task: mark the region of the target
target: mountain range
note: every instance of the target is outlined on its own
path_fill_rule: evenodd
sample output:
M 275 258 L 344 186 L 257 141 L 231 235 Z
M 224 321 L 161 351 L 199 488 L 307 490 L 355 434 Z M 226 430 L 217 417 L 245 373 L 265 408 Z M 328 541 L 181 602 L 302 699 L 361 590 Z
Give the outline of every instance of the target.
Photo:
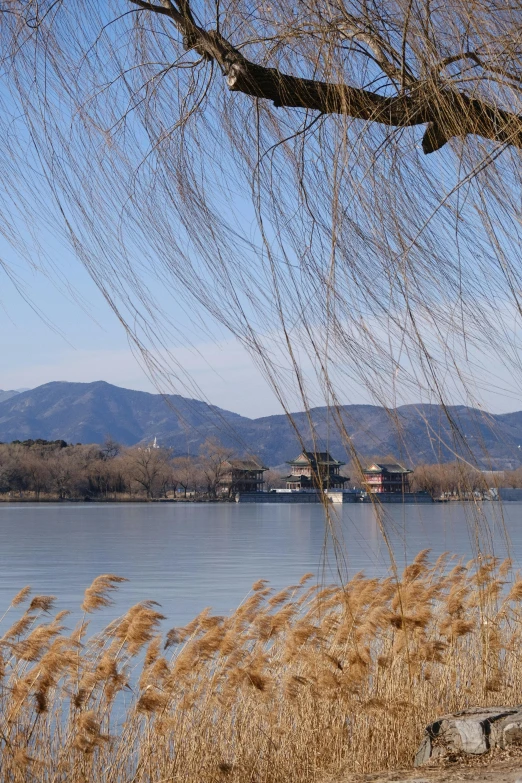
M 19 393 L 20 390 L 0 390 L 0 402 L 2 402 L 9 399 Z
M 125 446 L 149 442 L 156 437 L 159 444 L 171 447 L 176 454 L 195 454 L 207 437 L 213 436 L 238 453 L 254 453 L 268 466 L 277 466 L 296 456 L 301 447 L 292 424 L 284 414 L 251 419 L 200 401 L 177 395 L 161 395 L 121 388 L 102 381 L 90 383 L 53 382 L 25 391 L 0 391 L 0 442 L 41 438 L 49 440 L 63 439 L 73 443 L 102 443 L 108 435 Z M 494 415 L 467 406 L 451 406 L 444 412 L 440 405 L 404 405 L 390 411 L 371 405 L 346 405 L 337 412 L 358 453 L 366 457 L 391 455 L 408 465 L 451 461 L 458 456 L 475 461 L 485 469 L 512 469 L 522 465 L 522 412 Z M 347 459 L 347 454 L 335 415 L 325 407 L 312 409 L 311 416 L 317 449 L 330 451 L 337 459 Z M 312 448 L 313 439 L 307 414 L 299 411 L 291 416 L 307 447 Z

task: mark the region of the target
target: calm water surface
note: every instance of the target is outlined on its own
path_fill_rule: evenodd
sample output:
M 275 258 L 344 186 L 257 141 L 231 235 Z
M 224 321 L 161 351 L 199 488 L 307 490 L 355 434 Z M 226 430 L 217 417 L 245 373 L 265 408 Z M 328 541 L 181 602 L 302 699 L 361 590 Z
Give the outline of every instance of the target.
M 109 610 L 111 618 L 143 598 L 159 601 L 171 625 L 184 624 L 207 606 L 223 615 L 239 605 L 256 579 L 265 578 L 275 587 L 287 586 L 309 571 L 328 582 L 337 579 L 331 543 L 325 544 L 324 513 L 320 505 L 160 504 L 0 504 L 0 615 L 19 588 L 29 583 L 35 592 L 57 594 L 60 608 L 78 609 L 86 586 L 100 573 L 114 572 L 131 580 L 118 591 L 116 606 Z M 386 524 L 396 557 L 401 565 L 413 558 L 418 551 L 430 546 L 435 556 L 449 550 L 466 558 L 473 556 L 474 544 L 472 504 L 451 503 L 415 506 L 386 505 Z M 369 575 L 388 573 L 389 559 L 371 505 L 347 505 L 339 507 L 337 530 L 344 544 L 346 567 L 350 574 L 363 570 Z M 484 504 L 490 535 L 489 550 L 502 557 L 507 553 L 505 532 L 509 533 L 510 553 L 516 565 L 522 566 L 522 503 Z

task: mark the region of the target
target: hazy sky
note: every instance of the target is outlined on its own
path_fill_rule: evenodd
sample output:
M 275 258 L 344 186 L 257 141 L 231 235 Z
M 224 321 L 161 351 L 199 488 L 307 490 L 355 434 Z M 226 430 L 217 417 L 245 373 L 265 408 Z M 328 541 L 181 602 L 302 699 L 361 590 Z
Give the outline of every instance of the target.
M 0 348 L 2 360 L 0 372 L 0 389 L 33 387 L 55 380 L 82 382 L 102 380 L 124 387 L 154 392 L 155 387 L 131 351 L 123 328 L 80 263 L 71 258 L 56 260 L 56 271 L 66 276 L 72 287 L 68 292 L 66 285 L 50 279 L 43 273 L 30 269 L 24 261 L 15 260 L 11 255 L 10 264 L 15 270 L 26 300 L 0 271 Z M 179 387 L 175 390 L 185 395 L 202 397 L 219 406 L 250 417 L 269 415 L 282 412 L 277 399 L 243 348 L 224 333 L 215 333 L 213 338 L 195 335 L 188 321 L 185 325 L 187 341 L 192 341 L 194 347 L 178 347 L 174 349 L 176 358 L 186 369 L 202 394 Z M 495 357 L 483 357 L 484 373 L 489 373 L 489 387 L 482 392 L 483 406 L 492 412 L 504 412 L 522 409 L 522 401 L 519 388 Z M 364 390 L 354 387 L 346 391 L 344 403 L 373 403 Z M 83 301 L 76 301 L 79 293 Z
M 123 328 L 81 265 L 69 259 L 66 270 L 69 281 L 83 296 L 84 308 L 76 301 L 74 295 L 50 280 L 42 273 L 31 270 L 22 262 L 18 262 L 16 269 L 25 294 L 31 305 L 17 292 L 15 287 L 0 270 L 0 351 L 2 359 L 0 371 L 0 389 L 33 387 L 55 380 L 82 382 L 102 380 L 124 387 L 155 392 L 155 388 L 131 351 Z M 207 398 L 216 405 L 251 417 L 281 413 L 277 400 L 241 346 L 223 334 L 216 341 L 195 339 L 196 348 L 175 348 L 176 359 L 183 364 Z M 32 306 L 40 309 L 41 313 L 35 312 Z M 181 387 L 179 393 L 187 393 Z
M 158 391 L 131 349 L 124 329 L 87 272 L 62 241 L 44 227 L 40 239 L 54 265 L 51 278 L 42 269 L 48 269 L 49 258 L 41 266 L 20 257 L 0 238 L 0 389 L 30 388 L 53 381 L 88 382 L 103 380 L 122 387 L 153 392 Z M 167 311 L 177 328 L 177 344 L 170 346 L 177 363 L 183 367 L 192 383 L 160 387 L 162 391 L 203 399 L 218 406 L 253 418 L 282 412 L 279 402 L 246 351 L 225 329 L 213 324 L 197 321 L 198 314 L 185 311 L 178 296 L 165 295 L 166 289 L 146 279 L 160 307 Z M 522 409 L 522 362 L 519 357 L 517 374 L 503 366 L 500 357 L 479 353 L 472 355 L 469 367 L 459 369 L 472 375 L 479 402 L 486 411 L 500 413 Z M 401 376 L 383 379 L 387 392 L 394 380 L 401 396 L 395 401 L 385 394 L 387 405 L 437 401 L 427 397 L 421 398 L 420 387 L 413 385 L 407 390 Z M 343 404 L 377 403 L 357 381 L 350 384 L 345 375 L 336 386 Z M 461 395 L 449 376 L 457 376 L 450 367 L 444 380 L 446 388 L 455 387 L 451 402 L 460 404 L 474 402 Z M 505 328 L 518 336 L 516 342 L 520 345 L 520 318 L 505 316 Z M 292 410 L 303 409 L 300 397 L 289 394 L 286 398 Z M 2 260 L 16 277 L 17 287 L 2 270 Z M 311 406 L 325 404 L 318 392 L 310 401 Z M 306 374 L 310 367 L 306 365 L 302 368 Z

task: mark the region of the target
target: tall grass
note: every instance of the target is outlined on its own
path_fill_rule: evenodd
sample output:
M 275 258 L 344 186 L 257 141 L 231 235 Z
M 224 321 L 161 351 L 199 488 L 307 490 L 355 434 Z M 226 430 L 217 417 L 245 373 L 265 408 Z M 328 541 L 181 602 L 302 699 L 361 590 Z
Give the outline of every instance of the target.
M 85 593 L 84 618 L 72 632 L 66 630 L 64 611 L 52 616 L 53 596 L 33 596 L 27 587 L 14 598 L 10 607 L 28 606 L 1 638 L 0 737 L 2 780 L 87 782 L 250 781 L 265 783 L 316 781 L 340 770 L 367 772 L 410 764 L 425 724 L 436 715 L 478 704 L 522 702 L 522 579 L 506 584 L 511 564 L 486 558 L 457 566 L 444 555 L 433 565 L 423 551 L 399 578 L 368 579 L 359 574 L 344 586 L 309 586 L 309 574 L 297 584 L 275 594 L 264 581 L 256 582 L 249 596 L 230 617 L 218 617 L 205 610 L 185 627 L 159 634 L 162 616 L 153 602 L 141 602 L 98 634 L 89 636 L 89 614 L 110 604 L 110 593 L 122 579 L 112 575 L 100 576 Z

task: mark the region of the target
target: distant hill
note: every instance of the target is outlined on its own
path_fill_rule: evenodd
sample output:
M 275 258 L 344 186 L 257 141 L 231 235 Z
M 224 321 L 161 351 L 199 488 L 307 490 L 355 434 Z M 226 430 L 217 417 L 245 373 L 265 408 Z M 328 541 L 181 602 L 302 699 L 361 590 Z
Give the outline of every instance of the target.
M 19 393 L 17 390 L 0 390 L 0 402 L 7 400 L 16 395 Z
M 379 456 L 392 455 L 409 465 L 452 461 L 458 456 L 474 461 L 486 469 L 511 469 L 522 465 L 522 412 L 499 415 L 486 414 L 478 409 L 462 406 L 452 406 L 448 408 L 449 419 L 439 405 L 407 405 L 388 412 L 383 407 L 367 405 L 342 406 L 339 416 L 358 454 L 364 456 Z M 242 421 L 242 433 L 245 441 L 258 444 L 257 451 L 268 464 L 276 465 L 282 463 L 298 448 L 293 429 L 284 415 Z M 349 459 L 334 415 L 325 408 L 316 408 L 311 411 L 316 441 L 322 448 L 326 448 L 337 458 Z M 293 414 L 293 418 L 307 445 L 312 445 L 307 414 L 303 412 Z
M 267 465 L 279 465 L 296 456 L 300 446 L 292 426 L 284 415 L 250 419 L 203 402 L 176 395 L 165 396 L 120 388 L 102 381 L 87 384 L 54 382 L 23 392 L 0 392 L 0 410 L 0 441 L 22 440 L 30 438 L 63 439 L 69 442 L 101 443 L 107 435 L 126 445 L 152 441 L 156 436 L 160 445 L 171 446 L 176 454 L 195 453 L 206 438 L 213 435 L 240 453 L 253 452 Z M 484 468 L 499 469 L 518 467 L 522 462 L 522 412 L 499 415 L 485 414 L 479 410 L 463 406 L 449 407 L 450 422 L 438 405 L 406 405 L 387 413 L 382 407 L 367 405 L 343 406 L 339 414 L 359 454 L 366 456 L 391 454 L 410 465 L 426 462 L 451 461 L 457 455 L 476 459 Z M 340 459 L 349 459 L 333 414 L 328 417 L 326 407 L 311 410 L 317 444 Z M 306 413 L 295 413 L 294 418 L 308 448 L 313 444 Z
M 184 451 L 194 442 L 196 449 L 202 439 L 198 428 L 210 435 L 227 431 L 227 423 L 241 420 L 241 416 L 198 401 L 177 395 L 165 396 L 121 388 L 102 381 L 89 383 L 52 382 L 18 394 L 0 403 L 0 441 L 6 442 L 14 439 L 41 438 L 52 440 L 62 438 L 68 442 L 101 443 L 108 434 L 126 446 L 157 437 L 161 443 L 167 442 L 177 450 Z

